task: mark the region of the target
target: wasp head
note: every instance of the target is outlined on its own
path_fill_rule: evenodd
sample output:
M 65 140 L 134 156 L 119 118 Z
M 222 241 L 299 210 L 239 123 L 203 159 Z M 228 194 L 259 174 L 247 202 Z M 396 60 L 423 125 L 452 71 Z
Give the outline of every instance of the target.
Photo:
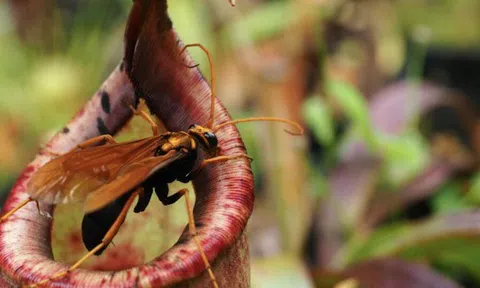
M 216 154 L 218 143 L 217 137 L 211 129 L 199 125 L 193 124 L 195 125 L 191 125 L 188 131 L 189 134 L 196 139 L 199 144 L 211 155 L 209 156 L 215 156 Z

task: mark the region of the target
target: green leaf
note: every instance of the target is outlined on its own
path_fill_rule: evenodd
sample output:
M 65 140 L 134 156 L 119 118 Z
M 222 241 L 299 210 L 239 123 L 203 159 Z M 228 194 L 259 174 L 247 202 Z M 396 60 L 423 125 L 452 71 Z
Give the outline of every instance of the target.
M 209 19 L 209 11 L 204 3 L 193 0 L 177 0 L 169 2 L 168 12 L 174 24 L 176 32 L 178 33 L 183 43 L 187 44 L 194 43 L 201 43 L 207 48 L 214 58 L 216 54 L 213 36 L 212 32 L 213 30 L 211 21 L 204 21 Z M 207 79 L 210 79 L 210 72 L 207 58 L 204 52 L 197 48 L 188 49 L 188 53 L 191 55 L 195 62 L 188 65 L 195 64 L 199 64 L 199 68 L 204 76 L 205 74 Z
M 381 150 L 385 160 L 384 165 L 389 184 L 390 184 L 394 187 L 398 187 L 406 183 L 413 178 L 427 166 L 430 154 L 428 146 L 421 135 L 415 131 L 410 131 L 409 133 L 399 136 L 391 136 L 383 135 L 378 138 L 381 145 Z
M 243 123 L 243 125 L 238 125 L 237 128 L 239 131 L 246 148 L 248 155 L 254 159 L 251 163 L 252 170 L 254 175 L 255 182 L 256 184 L 260 183 L 263 176 L 264 167 L 264 163 L 258 160 L 262 158 L 260 152 L 261 154 L 261 149 L 259 149 L 259 135 L 257 123 Z M 253 117 L 254 115 L 250 113 L 242 112 L 233 113 L 233 119 L 240 119 L 244 118 Z
M 466 199 L 477 205 L 480 205 L 480 172 L 476 172 L 478 173 L 473 177 L 470 189 L 466 195 Z
M 291 8 L 288 2 L 279 2 L 277 1 L 259 5 L 247 15 L 240 17 L 238 21 L 233 22 L 222 31 L 223 38 L 229 39 L 234 46 L 239 47 L 248 45 L 252 42 L 257 42 L 278 34 L 287 29 L 292 23 L 295 18 L 294 9 Z
M 313 285 L 311 278 L 304 265 L 298 257 L 290 255 L 279 255 L 281 256 L 272 257 L 265 259 L 255 259 L 252 263 L 251 272 L 252 283 L 251 287 L 265 288 L 276 287 L 274 288 L 290 287 L 303 288 L 312 287 Z
M 362 261 L 374 257 L 385 257 L 394 256 L 409 259 L 443 263 L 447 265 L 459 265 L 470 271 L 480 284 L 480 261 L 475 261 L 480 258 L 480 216 L 480 212 L 471 211 L 460 214 L 452 215 L 441 215 L 419 223 L 396 224 L 379 229 L 368 237 L 355 239 L 351 241 L 342 258 L 337 259 L 337 264 L 343 266 Z
M 346 82 L 330 80 L 326 84 L 326 89 L 327 95 L 332 96 L 343 109 L 346 115 L 350 118 L 353 123 L 354 129 L 359 132 L 371 151 L 376 151 L 378 147 L 376 132 L 374 130 L 369 115 L 367 104 L 364 98 L 358 90 L 352 85 Z
M 469 208 L 473 208 L 466 198 L 462 197 L 461 187 L 461 183 L 456 182 L 452 182 L 443 186 L 433 199 L 432 204 L 435 211 L 436 212 L 441 214 L 444 213 L 460 212 L 461 211 Z
M 334 138 L 334 125 L 331 112 L 329 108 L 324 103 L 320 97 L 314 96 L 308 98 L 304 103 L 302 107 L 302 113 L 306 122 L 311 129 L 316 139 L 325 146 L 329 146 L 333 144 Z
M 328 182 L 326 178 L 323 174 L 320 168 L 313 165 L 311 165 L 309 171 L 309 179 L 311 179 L 309 185 L 310 186 L 311 196 L 317 199 L 323 198 L 329 194 L 329 191 Z

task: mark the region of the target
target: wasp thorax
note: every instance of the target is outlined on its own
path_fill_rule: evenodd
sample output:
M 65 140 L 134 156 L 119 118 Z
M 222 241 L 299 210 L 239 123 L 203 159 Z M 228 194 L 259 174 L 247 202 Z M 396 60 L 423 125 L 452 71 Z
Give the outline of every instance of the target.
M 157 150 L 155 152 L 155 156 L 161 156 L 166 154 L 166 153 L 174 148 L 172 143 L 167 142 L 158 147 Z
M 213 155 L 215 154 L 218 145 L 218 141 L 216 136 L 212 130 L 208 128 L 197 125 L 196 126 L 195 124 L 190 126 L 188 133 L 196 139 L 199 144 L 203 146 L 206 151 Z

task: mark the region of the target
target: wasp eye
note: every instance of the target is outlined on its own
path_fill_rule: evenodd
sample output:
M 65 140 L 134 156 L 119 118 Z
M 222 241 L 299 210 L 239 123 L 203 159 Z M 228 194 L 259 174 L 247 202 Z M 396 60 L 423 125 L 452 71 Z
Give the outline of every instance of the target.
M 204 136 L 207 140 L 209 142 L 210 146 L 217 146 L 218 142 L 216 135 L 210 132 L 206 132 L 205 131 Z
M 192 124 L 189 128 L 190 129 L 192 129 L 196 127 L 197 125 L 196 124 Z

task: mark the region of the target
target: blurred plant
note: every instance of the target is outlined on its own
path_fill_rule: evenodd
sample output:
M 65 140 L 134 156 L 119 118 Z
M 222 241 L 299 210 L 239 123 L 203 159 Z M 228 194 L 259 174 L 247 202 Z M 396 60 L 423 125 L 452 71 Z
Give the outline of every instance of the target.
M 351 124 L 340 144 L 344 147 L 336 152 L 339 163 L 317 172 L 321 175 L 326 174 L 330 194 L 322 200 L 317 212 L 317 222 L 313 229 L 315 271 L 339 271 L 355 263 L 381 257 L 399 257 L 411 260 L 427 260 L 436 267 L 447 267 L 459 265 L 477 277 L 476 266 L 465 258 L 467 254 L 474 253 L 478 248 L 466 240 L 475 242 L 479 231 L 474 228 L 477 215 L 472 209 L 476 206 L 473 196 L 476 190 L 476 179 L 472 178 L 470 192 L 464 193 L 459 181 L 450 182 L 449 178 L 453 176 L 455 171 L 472 171 L 478 164 L 478 155 L 453 148 L 454 142 L 450 142 L 448 152 L 436 153 L 447 150 L 437 148 L 438 142 L 429 142 L 417 127 L 426 120 L 429 112 L 452 102 L 463 102 L 458 94 L 429 85 L 395 84 L 379 92 L 368 107 L 361 95 L 350 84 L 326 82 L 326 95 L 335 100 L 327 102 L 345 114 Z M 394 218 L 377 229 L 377 225 L 388 220 L 387 216 L 400 213 L 414 203 L 429 196 L 434 216 L 417 224 Z M 325 128 L 325 123 L 317 124 L 312 116 L 330 110 L 313 97 L 307 100 L 309 107 L 304 110 L 307 121 L 312 126 L 313 134 L 328 150 L 332 143 L 325 141 L 325 133 L 333 128 Z M 417 98 L 415 109 L 408 109 L 411 103 L 404 101 L 413 90 Z M 443 131 L 429 131 L 428 138 L 433 139 Z M 361 284 L 369 283 L 369 279 L 357 276 Z M 326 284 L 320 278 L 316 278 L 318 286 Z M 455 271 L 441 271 L 455 277 Z M 459 153 L 466 153 L 472 156 L 458 157 Z M 447 99 L 448 95 L 456 95 L 457 99 Z M 463 126 L 471 133 L 475 133 L 469 126 Z M 451 121 L 467 124 L 458 118 Z M 471 111 L 463 111 L 462 115 L 470 115 Z M 392 190 L 396 192 L 387 192 L 381 190 Z M 464 159 L 457 162 L 451 159 Z M 460 107 L 454 104 L 450 107 Z M 445 153 L 451 156 L 444 157 Z
M 0 14 L 14 17 L 1 17 L 0 40 L 2 44 L 0 48 L 0 95 L 4 95 L 0 104 L 2 133 L 0 137 L 8 140 L 12 143 L 5 142 L 0 151 L 0 190 L 7 191 L 12 179 L 24 164 L 33 157 L 38 146 L 46 141 L 51 132 L 61 130 L 61 123 L 65 123 L 96 88 L 98 84 L 116 64 L 121 54 L 121 40 L 124 26 L 122 22 L 128 11 L 126 6 L 115 5 L 119 1 L 110 0 L 102 4 L 92 0 L 77 6 L 72 1 L 71 5 L 57 6 L 51 1 L 42 1 L 42 11 L 47 10 L 51 12 L 45 15 L 34 12 L 39 1 L 4 1 L 0 3 Z M 43 22 L 42 17 L 47 17 L 49 25 L 35 26 L 36 21 Z M 36 35 L 54 35 L 37 42 Z M 29 24 L 36 27 L 34 31 L 27 28 Z M 27 18 L 32 12 L 36 18 Z M 102 8 L 106 3 L 109 9 Z

